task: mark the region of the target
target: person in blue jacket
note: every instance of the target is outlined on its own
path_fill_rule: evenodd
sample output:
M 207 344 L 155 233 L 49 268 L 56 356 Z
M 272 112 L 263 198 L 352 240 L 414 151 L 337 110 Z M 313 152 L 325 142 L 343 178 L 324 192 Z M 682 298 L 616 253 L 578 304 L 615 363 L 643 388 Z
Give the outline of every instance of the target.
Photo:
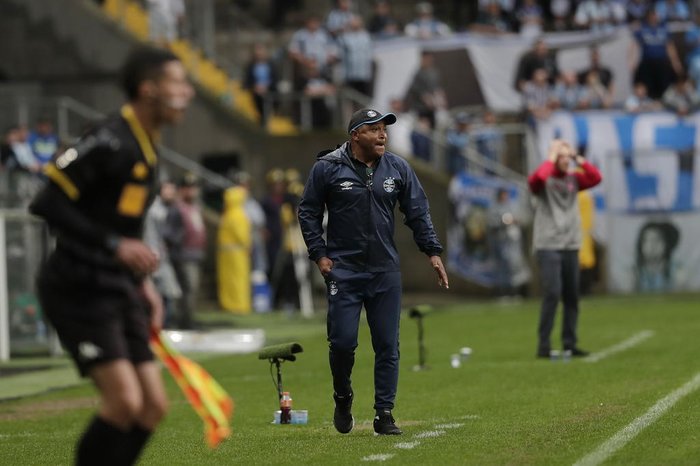
M 355 423 L 351 411 L 353 396 L 351 382 L 361 309 L 364 303 L 375 355 L 375 408 L 374 431 L 381 435 L 397 435 L 402 433 L 392 415 L 398 382 L 400 301 L 402 292 L 398 253 L 394 241 L 394 209 L 397 203 L 405 218 L 404 222 L 413 232 L 414 239 L 420 250 L 428 256 L 430 265 L 437 272 L 439 285 L 448 288 L 448 277 L 440 257 L 442 247 L 434 230 L 425 193 L 415 173 L 405 160 L 386 150 L 387 126 L 396 122 L 396 116 L 390 112 L 384 115 L 373 109 L 360 109 L 352 115 L 348 128 L 350 139 L 335 150 L 321 152 L 309 175 L 299 207 L 299 221 L 311 260 L 315 262 L 326 281 L 329 307 L 327 318 L 330 368 L 332 372 L 335 404 L 334 425 L 340 433 L 349 433 Z M 328 210 L 327 241 L 323 236 L 324 209 Z

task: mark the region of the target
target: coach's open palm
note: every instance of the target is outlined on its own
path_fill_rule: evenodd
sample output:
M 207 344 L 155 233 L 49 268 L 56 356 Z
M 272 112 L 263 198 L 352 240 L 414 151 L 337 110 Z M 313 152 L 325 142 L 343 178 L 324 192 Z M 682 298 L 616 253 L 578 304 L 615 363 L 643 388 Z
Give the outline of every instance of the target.
M 438 282 L 439 286 L 446 288 L 444 289 L 449 289 L 449 282 L 447 274 L 443 264 L 441 260 L 440 256 L 431 256 L 429 259 L 432 267 L 436 272 L 438 276 Z

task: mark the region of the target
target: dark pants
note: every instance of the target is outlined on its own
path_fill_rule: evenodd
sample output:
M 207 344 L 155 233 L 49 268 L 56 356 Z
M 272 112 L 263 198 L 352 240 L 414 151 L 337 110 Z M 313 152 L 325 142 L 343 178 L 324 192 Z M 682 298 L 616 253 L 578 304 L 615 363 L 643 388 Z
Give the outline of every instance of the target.
M 539 267 L 543 297 L 538 331 L 539 335 L 539 351 L 550 351 L 550 337 L 553 327 L 557 308 L 560 298 L 563 302 L 562 341 L 563 349 L 572 349 L 576 346 L 577 340 L 576 330 L 578 317 L 579 283 L 579 273 L 578 250 L 537 250 L 537 259 Z
M 354 363 L 355 350 L 358 344 L 358 332 L 361 310 L 364 303 L 375 356 L 374 371 L 375 393 L 375 409 L 393 409 L 397 388 L 399 365 L 399 329 L 401 289 L 400 272 L 388 272 L 376 273 L 356 272 L 334 268 L 326 279 L 329 307 L 327 319 L 327 327 L 329 346 L 329 359 L 335 392 L 340 395 L 347 395 L 351 390 L 351 375 Z

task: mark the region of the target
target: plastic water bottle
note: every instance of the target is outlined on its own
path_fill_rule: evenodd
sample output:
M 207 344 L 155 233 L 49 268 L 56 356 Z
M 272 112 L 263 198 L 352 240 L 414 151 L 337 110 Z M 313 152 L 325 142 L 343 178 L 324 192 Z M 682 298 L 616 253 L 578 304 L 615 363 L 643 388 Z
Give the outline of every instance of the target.
M 292 399 L 289 392 L 283 392 L 282 397 L 280 401 L 280 407 L 281 411 L 280 418 L 280 424 L 291 424 Z
M 562 361 L 566 363 L 570 361 L 572 356 L 572 350 L 567 349 L 562 352 Z
M 271 307 L 271 290 L 265 272 L 257 270 L 252 272 L 251 276 L 252 290 L 252 302 L 254 310 L 261 313 L 269 312 Z

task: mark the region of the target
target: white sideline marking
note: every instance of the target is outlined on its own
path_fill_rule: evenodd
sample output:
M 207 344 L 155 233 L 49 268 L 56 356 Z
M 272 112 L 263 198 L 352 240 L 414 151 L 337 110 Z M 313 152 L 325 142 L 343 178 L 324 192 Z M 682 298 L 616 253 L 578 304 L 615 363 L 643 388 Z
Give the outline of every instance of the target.
M 654 335 L 655 332 L 648 330 L 644 330 L 621 342 L 599 352 L 595 352 L 582 360 L 586 362 L 594 363 L 622 351 L 626 350 L 635 346 Z
M 653 423 L 671 408 L 680 400 L 691 393 L 700 388 L 700 372 L 689 381 L 679 388 L 657 402 L 643 415 L 637 418 L 602 444 L 595 450 L 576 462 L 573 466 L 597 466 L 603 462 L 618 450 L 623 447 L 644 429 Z
M 414 437 L 419 439 L 432 438 L 438 437 L 444 434 L 446 432 L 443 430 L 437 430 L 433 431 L 425 431 L 414 435 Z
M 402 442 L 394 444 L 395 448 L 404 449 L 412 449 L 421 444 L 417 441 L 413 441 L 411 442 Z
M 461 423 L 448 423 L 444 424 L 438 424 L 434 426 L 437 429 L 452 429 L 461 427 L 465 424 Z
M 396 455 L 392 454 L 373 454 L 375 455 L 370 455 L 362 458 L 361 460 L 364 461 L 385 461 L 390 459 L 394 457 Z

